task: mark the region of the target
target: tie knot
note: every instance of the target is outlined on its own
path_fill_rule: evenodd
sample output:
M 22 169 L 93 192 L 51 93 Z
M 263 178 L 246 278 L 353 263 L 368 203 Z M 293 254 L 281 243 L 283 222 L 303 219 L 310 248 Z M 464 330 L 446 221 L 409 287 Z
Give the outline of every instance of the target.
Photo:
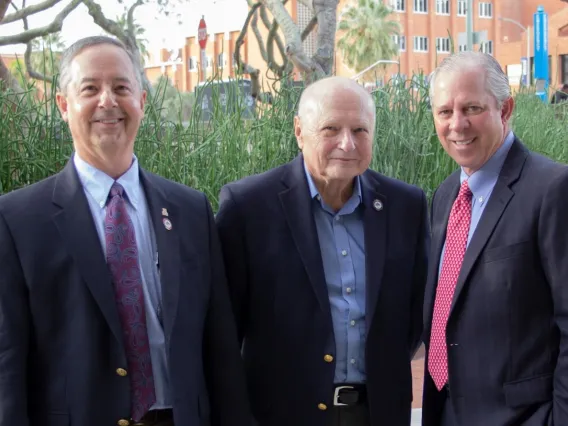
M 472 193 L 470 189 L 468 184 L 468 180 L 467 179 L 462 182 L 458 195 L 458 198 L 467 199 L 471 199 L 472 195 Z
M 124 189 L 119 183 L 115 182 L 112 186 L 110 190 L 110 198 L 112 198 L 116 196 L 123 197 Z

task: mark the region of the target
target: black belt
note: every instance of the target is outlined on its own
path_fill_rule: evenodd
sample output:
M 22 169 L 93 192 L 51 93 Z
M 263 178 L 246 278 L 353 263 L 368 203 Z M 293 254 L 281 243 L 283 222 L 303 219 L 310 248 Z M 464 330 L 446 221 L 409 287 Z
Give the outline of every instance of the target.
M 333 401 L 333 406 L 352 406 L 367 403 L 367 395 L 366 386 L 361 384 L 342 384 L 340 385 L 336 385 L 334 390 Z
M 149 411 L 137 422 L 131 423 L 132 426 L 150 426 L 162 421 L 173 420 L 173 409 L 158 409 L 154 410 Z

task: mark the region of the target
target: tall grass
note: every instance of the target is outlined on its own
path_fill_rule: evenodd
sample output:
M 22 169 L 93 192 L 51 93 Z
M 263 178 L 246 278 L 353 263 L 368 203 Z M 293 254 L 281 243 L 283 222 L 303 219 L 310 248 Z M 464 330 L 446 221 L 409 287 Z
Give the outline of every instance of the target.
M 293 133 L 293 119 L 300 91 L 290 88 L 281 88 L 270 104 L 257 104 L 253 119 L 243 119 L 244 99 L 237 99 L 237 108 L 224 113 L 217 96 L 213 96 L 214 112 L 209 122 L 201 122 L 199 104 L 193 106 L 188 120 L 180 113 L 175 120 L 165 121 L 164 116 L 172 117 L 172 111 L 164 112 L 164 87 L 159 88 L 147 104 L 145 118 L 139 132 L 135 149 L 142 166 L 151 171 L 205 192 L 216 209 L 220 187 L 225 183 L 281 165 L 297 155 L 298 151 Z M 377 121 L 372 168 L 385 174 L 422 187 L 430 196 L 439 183 L 457 167 L 442 150 L 436 136 L 430 111 L 427 104 L 424 86 L 412 88 L 409 80 L 404 84 L 392 82 L 375 92 Z M 25 94 L 16 96 L 0 89 L 0 194 L 28 185 L 57 172 L 64 166 L 72 152 L 72 141 L 66 124 L 62 122 L 54 102 L 55 96 L 53 85 L 27 84 Z M 519 93 L 516 97 L 516 108 L 512 121 L 515 132 L 531 149 L 549 156 L 561 162 L 568 163 L 568 133 L 566 129 L 568 114 L 564 109 L 544 104 L 530 93 Z M 37 97 L 37 85 L 46 93 L 44 97 Z

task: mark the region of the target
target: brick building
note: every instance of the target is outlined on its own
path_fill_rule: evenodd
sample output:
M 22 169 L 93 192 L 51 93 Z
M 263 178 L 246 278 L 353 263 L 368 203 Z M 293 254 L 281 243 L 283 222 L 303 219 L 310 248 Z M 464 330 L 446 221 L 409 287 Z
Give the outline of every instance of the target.
M 501 20 L 501 17 L 516 21 L 531 31 L 531 57 L 534 51 L 533 15 L 541 4 L 549 16 L 549 42 L 551 81 L 553 88 L 568 80 L 568 4 L 559 0 L 473 0 L 473 27 L 475 31 L 485 31 L 487 35 L 485 43 L 473 47 L 495 55 L 507 73 L 513 86 L 519 85 L 520 58 L 526 55 L 526 32 L 515 24 Z M 414 73 L 429 74 L 440 60 L 450 53 L 453 44 L 454 52 L 466 48 L 458 43 L 458 34 L 466 31 L 466 0 L 384 0 L 390 4 L 394 12 L 393 17 L 401 23 L 402 32 L 395 40 L 400 49 L 398 58 L 375 58 L 399 60 L 399 65 L 389 65 L 381 76 L 383 81 L 392 78 L 410 79 Z M 197 41 L 195 28 L 194 35 L 187 37 L 182 48 L 173 52 L 162 50 L 159 59 L 145 69 L 150 81 L 154 81 L 161 75 L 168 75 L 180 90 L 192 91 L 199 82 L 200 50 Z M 207 47 L 207 72 L 210 77 L 216 71 L 222 79 L 234 77 L 234 49 L 240 30 L 233 28 L 223 33 L 210 34 Z M 249 29 L 242 50 L 244 60 L 260 70 L 266 85 L 270 83 L 270 76 L 253 33 Z M 286 6 L 292 18 L 303 26 L 311 19 L 311 12 L 296 0 L 289 0 Z M 344 66 L 340 52 L 335 52 L 335 75 L 352 76 L 356 72 Z M 303 42 L 307 55 L 313 54 L 315 49 L 315 33 Z M 344 7 L 354 0 L 339 0 L 338 17 Z M 259 28 L 265 40 L 268 32 L 260 23 Z M 276 54 L 277 62 L 282 58 Z

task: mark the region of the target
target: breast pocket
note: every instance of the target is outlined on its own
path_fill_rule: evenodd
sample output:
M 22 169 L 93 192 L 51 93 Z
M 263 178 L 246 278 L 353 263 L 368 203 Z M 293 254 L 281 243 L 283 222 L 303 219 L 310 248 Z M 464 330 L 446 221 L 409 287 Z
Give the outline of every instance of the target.
M 483 262 L 486 263 L 494 262 L 511 258 L 518 257 L 526 256 L 532 253 L 532 246 L 531 242 L 527 241 L 526 242 L 522 242 L 503 246 L 495 247 L 486 250 L 483 255 Z

